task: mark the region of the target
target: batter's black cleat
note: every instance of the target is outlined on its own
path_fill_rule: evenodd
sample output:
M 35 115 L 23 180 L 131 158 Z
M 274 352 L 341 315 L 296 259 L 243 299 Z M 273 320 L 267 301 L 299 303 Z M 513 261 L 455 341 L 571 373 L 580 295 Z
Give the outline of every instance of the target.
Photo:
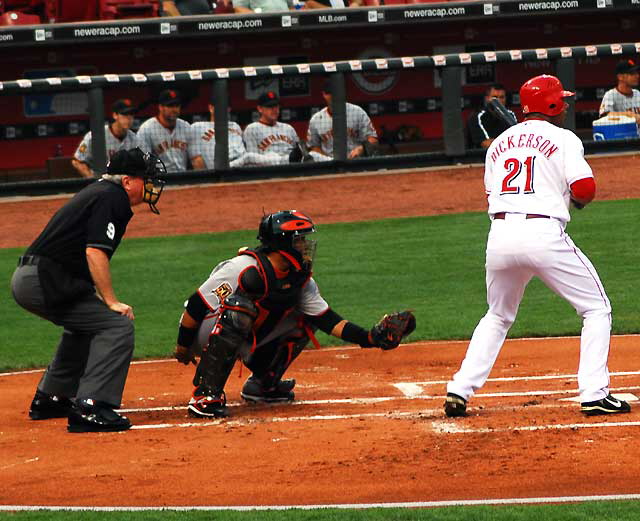
M 294 400 L 295 396 L 293 389 L 296 383 L 295 379 L 280 380 L 275 387 L 268 389 L 264 388 L 261 381 L 252 376 L 245 383 L 241 392 L 241 397 L 248 402 L 259 403 L 272 403 L 289 402 Z
M 111 407 L 104 403 L 96 400 L 88 399 L 79 399 L 76 403 L 74 407 L 68 416 L 68 424 L 67 431 L 73 433 L 98 432 L 115 432 L 127 430 L 131 427 L 131 423 L 128 418 L 117 413 Z
M 446 399 L 444 405 L 444 410 L 447 417 L 463 417 L 467 416 L 466 406 L 467 402 L 465 399 L 453 393 L 447 393 Z
M 608 396 L 600 400 L 588 402 L 581 402 L 581 412 L 587 416 L 606 415 L 610 414 L 627 413 L 631 411 L 630 405 L 625 401 L 617 399 L 610 394 Z
M 188 406 L 188 412 L 190 416 L 197 418 L 224 418 L 229 416 L 226 405 L 226 397 L 224 392 L 218 393 L 213 393 L 209 390 L 199 385 L 194 391 Z
M 72 400 L 68 398 L 55 395 L 51 395 L 37 390 L 30 406 L 29 417 L 34 420 L 42 420 L 54 418 L 62 418 L 67 417 L 74 404 Z

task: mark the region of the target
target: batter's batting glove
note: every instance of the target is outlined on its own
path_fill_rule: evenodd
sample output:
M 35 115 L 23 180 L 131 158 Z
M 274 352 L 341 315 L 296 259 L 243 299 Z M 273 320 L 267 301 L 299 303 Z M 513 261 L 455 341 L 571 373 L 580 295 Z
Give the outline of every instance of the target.
M 188 365 L 192 363 L 197 366 L 197 363 L 194 352 L 190 349 L 183 346 L 177 345 L 174 351 L 174 357 L 181 363 Z
M 380 321 L 371 329 L 369 336 L 373 345 L 385 350 L 395 349 L 399 345 L 403 338 L 415 330 L 416 324 L 416 318 L 410 310 L 402 311 L 384 315 Z
M 585 205 L 572 198 L 571 201 L 571 205 L 572 203 L 573 207 L 579 210 L 584 209 L 585 207 Z

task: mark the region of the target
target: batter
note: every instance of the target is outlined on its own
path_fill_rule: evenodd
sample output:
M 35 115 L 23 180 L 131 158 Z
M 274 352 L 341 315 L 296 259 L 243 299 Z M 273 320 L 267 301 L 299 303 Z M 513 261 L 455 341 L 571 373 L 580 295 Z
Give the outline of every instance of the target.
M 516 315 L 527 284 L 536 275 L 546 286 L 569 302 L 583 319 L 578 380 L 582 412 L 588 416 L 630 412 L 629 404 L 610 395 L 607 362 L 610 341 L 611 305 L 595 268 L 586 256 L 573 242 L 564 229 L 570 218 L 569 207 L 571 200 L 579 209 L 592 201 L 595 195 L 595 183 L 592 170 L 584 158 L 582 143 L 574 133 L 562 128 L 568 106 L 563 99 L 575 94 L 565 90 L 555 76 L 543 75 L 530 79 L 519 90 L 525 121 L 508 129 L 495 139 L 487 151 L 485 163 L 485 186 L 489 205 L 488 212 L 492 221 L 486 249 L 486 276 L 488 311 L 476 327 L 460 369 L 446 387 L 448 392 L 444 408 L 447 417 L 465 416 L 467 401 L 486 381 Z

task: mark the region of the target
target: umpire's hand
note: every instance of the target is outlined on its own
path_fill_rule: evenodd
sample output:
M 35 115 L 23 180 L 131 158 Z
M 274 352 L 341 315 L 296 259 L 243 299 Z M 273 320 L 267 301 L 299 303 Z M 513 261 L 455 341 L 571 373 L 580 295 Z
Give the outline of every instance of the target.
M 109 305 L 109 307 L 111 310 L 116 312 L 122 315 L 124 315 L 131 320 L 135 319 L 132 307 L 124 303 L 120 302 L 115 302 Z

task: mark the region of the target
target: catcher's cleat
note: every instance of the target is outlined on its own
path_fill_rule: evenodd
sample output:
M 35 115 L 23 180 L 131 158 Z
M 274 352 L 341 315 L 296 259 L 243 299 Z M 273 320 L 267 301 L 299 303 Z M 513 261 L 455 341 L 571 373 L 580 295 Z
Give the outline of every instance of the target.
M 617 399 L 610 394 L 608 396 L 600 400 L 581 403 L 581 412 L 588 416 L 604 415 L 622 413 L 629 413 L 631 409 L 630 405 L 625 401 Z
M 218 394 L 210 392 L 206 388 L 199 386 L 194 391 L 192 397 L 189 402 L 188 408 L 188 412 L 190 416 L 198 418 L 224 418 L 229 416 L 226 405 L 226 397 L 224 391 Z
M 272 403 L 289 402 L 294 400 L 295 395 L 292 390 L 296 383 L 295 379 L 280 380 L 274 388 L 268 390 L 264 389 L 261 382 L 252 376 L 245 383 L 241 392 L 241 396 L 244 400 L 255 403 Z
M 73 401 L 68 398 L 55 395 L 50 395 L 39 390 L 37 390 L 30 406 L 29 417 L 34 420 L 42 420 L 54 418 L 62 418 L 67 417 L 74 405 Z
M 67 431 L 73 433 L 96 432 L 115 432 L 127 430 L 131 427 L 131 423 L 128 418 L 117 413 L 109 406 L 101 402 L 90 399 L 80 399 L 68 415 L 68 424 Z
M 447 393 L 446 399 L 444 405 L 444 410 L 447 417 L 462 417 L 467 416 L 466 406 L 467 402 L 465 399 L 453 393 Z

